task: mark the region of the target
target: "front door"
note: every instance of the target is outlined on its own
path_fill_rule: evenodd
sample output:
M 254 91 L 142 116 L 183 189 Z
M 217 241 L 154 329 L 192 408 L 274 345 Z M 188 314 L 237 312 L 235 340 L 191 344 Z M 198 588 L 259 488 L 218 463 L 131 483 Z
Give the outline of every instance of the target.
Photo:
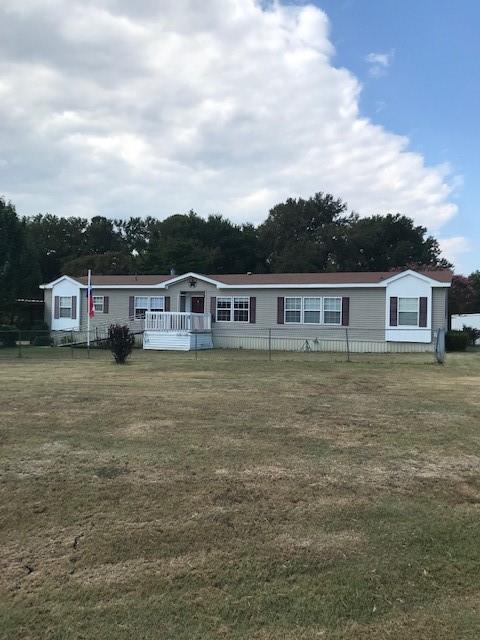
M 202 296 L 192 296 L 191 299 L 191 312 L 194 313 L 204 313 L 204 297 Z

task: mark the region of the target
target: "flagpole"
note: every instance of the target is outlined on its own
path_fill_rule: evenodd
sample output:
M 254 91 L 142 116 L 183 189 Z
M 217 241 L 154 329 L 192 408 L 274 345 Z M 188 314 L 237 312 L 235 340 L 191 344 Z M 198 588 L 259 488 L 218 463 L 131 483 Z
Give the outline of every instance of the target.
M 88 273 L 88 286 L 87 293 L 88 291 L 87 302 L 87 345 L 88 353 L 89 355 L 90 345 L 90 313 L 91 299 L 90 301 L 91 293 L 91 271 L 89 268 Z

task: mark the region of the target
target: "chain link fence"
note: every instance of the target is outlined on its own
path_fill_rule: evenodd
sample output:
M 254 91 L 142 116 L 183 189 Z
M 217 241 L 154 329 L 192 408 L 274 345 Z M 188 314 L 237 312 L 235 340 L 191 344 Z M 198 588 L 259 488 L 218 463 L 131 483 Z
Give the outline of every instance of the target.
M 431 340 L 426 343 L 408 342 L 387 342 L 379 329 L 331 328 L 323 329 L 317 333 L 310 331 L 305 335 L 300 332 L 294 333 L 279 329 L 258 330 L 253 333 L 230 333 L 219 330 L 213 332 L 213 349 L 203 349 L 199 335 L 193 332 L 192 351 L 182 353 L 187 357 L 198 358 L 232 357 L 265 360 L 282 360 L 303 355 L 308 359 L 314 358 L 336 362 L 359 362 L 363 361 L 443 363 L 445 359 L 445 330 L 431 331 Z M 98 358 L 111 359 L 108 341 L 108 329 L 92 329 L 89 337 L 86 331 L 54 332 L 35 330 L 16 330 L 0 331 L 0 360 L 24 358 L 40 360 Z M 131 356 L 139 355 L 143 342 L 143 331 L 135 331 L 137 348 Z M 150 351 L 150 357 L 166 353 L 161 351 Z

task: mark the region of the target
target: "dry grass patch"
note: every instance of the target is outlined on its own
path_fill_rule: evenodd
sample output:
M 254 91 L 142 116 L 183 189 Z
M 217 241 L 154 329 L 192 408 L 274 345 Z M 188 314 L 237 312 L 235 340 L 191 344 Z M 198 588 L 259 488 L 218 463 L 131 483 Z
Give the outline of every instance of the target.
M 89 360 L 14 361 L 0 371 L 1 402 L 0 501 L 0 637 L 10 640 L 145 639 L 199 640 L 204 639 L 265 640 L 421 638 L 427 640 L 480 638 L 478 595 L 480 575 L 480 410 L 476 390 L 480 381 L 480 362 L 476 353 L 450 357 L 445 368 L 422 363 L 418 357 L 354 363 L 335 362 L 314 354 L 276 354 L 271 363 L 258 354 L 222 351 L 200 354 L 197 361 L 189 354 L 135 352 L 130 365 L 116 368 L 104 355 Z

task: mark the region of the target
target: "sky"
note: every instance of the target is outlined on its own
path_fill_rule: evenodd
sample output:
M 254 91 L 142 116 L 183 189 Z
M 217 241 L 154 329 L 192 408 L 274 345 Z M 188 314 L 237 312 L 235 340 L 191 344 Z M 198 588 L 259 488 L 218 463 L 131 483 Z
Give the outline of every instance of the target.
M 123 217 L 148 214 L 161 218 L 193 209 L 202 215 L 218 212 L 237 222 L 261 223 L 273 205 L 291 197 L 308 197 L 321 190 L 346 200 L 351 210 L 364 215 L 402 212 L 428 228 L 461 273 L 480 268 L 480 228 L 476 209 L 480 188 L 477 178 L 480 48 L 480 2 L 473 0 L 315 0 L 308 2 L 253 0 L 49 0 L 1 0 L 0 11 L 0 191 L 24 216 L 44 211 L 60 215 Z

